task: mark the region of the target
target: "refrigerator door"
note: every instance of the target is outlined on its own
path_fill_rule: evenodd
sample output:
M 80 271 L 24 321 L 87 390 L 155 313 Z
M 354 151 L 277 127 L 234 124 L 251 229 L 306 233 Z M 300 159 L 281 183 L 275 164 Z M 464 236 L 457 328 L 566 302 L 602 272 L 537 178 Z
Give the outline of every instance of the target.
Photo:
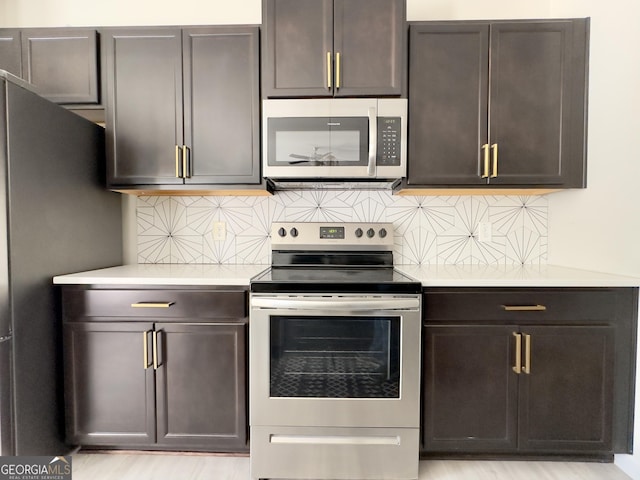
M 13 444 L 11 394 L 11 382 L 12 378 L 11 369 L 11 351 L 12 341 L 10 337 L 2 337 L 0 340 L 0 456 L 9 456 L 14 455 Z
M 8 245 L 7 190 L 7 175 L 8 169 L 7 146 L 6 104 L 5 83 L 0 80 L 0 338 L 8 337 L 11 333 L 11 312 L 9 302 L 9 268 Z

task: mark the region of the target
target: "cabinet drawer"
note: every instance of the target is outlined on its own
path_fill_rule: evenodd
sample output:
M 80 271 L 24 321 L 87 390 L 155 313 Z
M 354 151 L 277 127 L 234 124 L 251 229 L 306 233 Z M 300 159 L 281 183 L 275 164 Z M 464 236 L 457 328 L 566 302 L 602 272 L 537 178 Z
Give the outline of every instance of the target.
M 89 317 L 134 317 L 159 319 L 178 318 L 184 319 L 195 318 L 222 318 L 226 319 L 235 318 L 245 318 L 247 314 L 247 291 L 201 290 L 143 289 L 131 290 L 104 289 L 68 290 L 64 289 L 63 294 L 63 307 L 66 318 Z
M 423 305 L 424 317 L 427 322 L 440 321 L 454 321 L 458 322 L 475 321 L 485 321 L 515 323 L 544 322 L 551 323 L 558 322 L 569 323 L 573 321 L 582 323 L 586 321 L 597 322 L 608 322 L 615 314 L 615 306 L 618 296 L 613 289 L 589 288 L 580 289 L 570 288 L 542 288 L 538 289 L 520 288 L 506 289 L 486 288 L 482 289 L 426 289 Z

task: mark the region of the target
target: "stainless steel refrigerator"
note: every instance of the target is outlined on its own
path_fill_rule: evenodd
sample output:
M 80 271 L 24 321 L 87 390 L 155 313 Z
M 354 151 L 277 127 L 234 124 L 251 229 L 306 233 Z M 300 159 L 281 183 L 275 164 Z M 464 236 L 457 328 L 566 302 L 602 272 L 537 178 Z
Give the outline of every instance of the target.
M 22 81 L 0 70 L 0 455 L 58 455 L 68 453 L 63 437 L 63 402 L 61 348 L 61 330 L 58 295 L 52 284 L 52 277 L 56 275 L 122 264 L 122 246 L 121 200 L 119 194 L 107 191 L 104 186 L 104 129 L 38 96 Z

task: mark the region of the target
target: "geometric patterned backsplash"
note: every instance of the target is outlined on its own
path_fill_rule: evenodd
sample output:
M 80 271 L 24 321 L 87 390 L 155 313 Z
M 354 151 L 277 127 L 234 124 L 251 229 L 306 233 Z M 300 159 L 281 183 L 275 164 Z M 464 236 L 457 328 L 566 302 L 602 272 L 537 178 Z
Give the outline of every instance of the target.
M 548 202 L 545 196 L 394 196 L 388 191 L 318 191 L 284 191 L 268 197 L 242 196 L 150 196 L 137 198 L 137 233 L 138 263 L 223 264 L 270 264 L 270 224 L 275 221 L 393 222 L 395 229 L 394 264 L 420 264 L 543 265 L 547 263 L 548 215 Z M 491 241 L 479 242 L 479 222 L 491 222 Z M 213 240 L 213 222 L 225 222 L 226 236 L 225 241 Z

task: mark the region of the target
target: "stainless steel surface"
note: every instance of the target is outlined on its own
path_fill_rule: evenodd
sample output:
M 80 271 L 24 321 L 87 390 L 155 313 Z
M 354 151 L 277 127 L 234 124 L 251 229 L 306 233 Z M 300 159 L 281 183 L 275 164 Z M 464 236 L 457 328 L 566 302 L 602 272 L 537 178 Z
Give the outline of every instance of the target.
M 275 190 L 281 191 L 296 190 L 311 190 L 326 191 L 337 190 L 341 191 L 350 190 L 388 190 L 392 191 L 401 184 L 401 178 L 385 181 L 335 181 L 327 180 L 321 181 L 287 180 L 269 179 L 268 184 Z
M 406 176 L 407 126 L 407 100 L 398 98 L 381 99 L 369 98 L 334 98 L 332 99 L 277 99 L 263 100 L 263 119 L 262 128 L 263 150 L 263 176 L 277 180 L 273 186 L 286 188 L 286 179 L 314 179 L 312 180 L 337 178 L 344 179 L 387 179 L 396 180 Z M 400 144 L 400 165 L 376 165 L 374 176 L 370 176 L 370 165 L 344 166 L 323 165 L 299 167 L 292 165 L 269 165 L 268 159 L 269 147 L 268 122 L 270 118 L 357 117 L 369 117 L 370 109 L 374 109 L 378 117 L 401 117 Z M 368 147 L 367 158 L 375 155 L 375 146 L 372 152 L 370 144 L 371 137 L 367 142 Z
M 360 480 L 370 479 L 385 480 L 409 480 L 418 478 L 419 436 L 419 428 L 320 428 L 252 426 L 251 447 L 251 478 L 256 479 L 260 478 L 279 479 L 331 479 Z M 284 437 L 287 441 L 281 442 Z
M 250 303 L 249 360 L 251 450 L 251 474 L 252 478 L 347 480 L 408 480 L 418 478 L 420 402 L 421 331 L 421 290 L 411 278 L 395 274 L 393 267 L 394 228 L 392 223 L 364 222 L 357 223 L 323 222 L 298 223 L 280 222 L 272 225 L 272 268 L 252 279 Z
M 342 310 L 328 306 L 337 298 L 326 296 L 327 311 L 321 308 L 256 308 L 252 297 L 250 340 L 250 426 L 272 426 L 327 427 L 391 427 L 418 428 L 419 422 L 421 325 L 420 304 L 421 300 L 419 294 L 412 298 L 380 295 L 380 300 L 386 304 L 397 304 L 397 308 L 378 309 L 369 313 L 352 313 L 348 305 Z M 355 399 L 351 398 L 301 398 L 270 397 L 270 317 L 292 315 L 301 316 L 347 316 L 355 318 L 370 315 L 401 318 L 401 349 L 400 394 L 398 399 L 380 398 Z M 345 303 L 362 300 L 362 295 L 345 295 L 339 300 Z M 297 296 L 283 296 L 282 301 L 295 302 L 302 299 Z M 402 307 L 406 301 L 413 303 L 411 307 Z
M 420 309 L 420 299 L 415 296 L 400 297 L 396 296 L 348 296 L 338 295 L 328 296 L 323 294 L 279 297 L 256 295 L 251 299 L 252 309 L 277 310 L 303 310 L 308 311 L 317 310 L 321 312 L 336 311 L 349 314 L 356 313 L 371 313 L 410 310 Z
M 297 250 L 320 251 L 336 250 L 353 251 L 367 251 L 371 250 L 382 251 L 392 251 L 394 244 L 394 227 L 392 223 L 372 222 L 347 223 L 329 221 L 325 222 L 311 222 L 307 223 L 291 222 L 281 222 L 273 223 L 271 229 L 271 240 L 272 250 Z M 320 238 L 320 228 L 334 226 L 344 228 L 344 238 Z M 374 229 L 374 235 L 370 237 L 366 233 L 370 229 Z M 284 236 L 280 235 L 281 229 L 285 232 Z M 360 236 L 356 236 L 359 230 L 362 232 Z M 295 234 L 291 233 L 295 228 Z M 382 237 L 381 231 L 385 232 Z
M 368 163 L 367 172 L 368 176 L 373 177 L 376 175 L 377 139 L 377 112 L 375 107 L 369 107 L 368 115 L 369 117 L 369 148 Z

